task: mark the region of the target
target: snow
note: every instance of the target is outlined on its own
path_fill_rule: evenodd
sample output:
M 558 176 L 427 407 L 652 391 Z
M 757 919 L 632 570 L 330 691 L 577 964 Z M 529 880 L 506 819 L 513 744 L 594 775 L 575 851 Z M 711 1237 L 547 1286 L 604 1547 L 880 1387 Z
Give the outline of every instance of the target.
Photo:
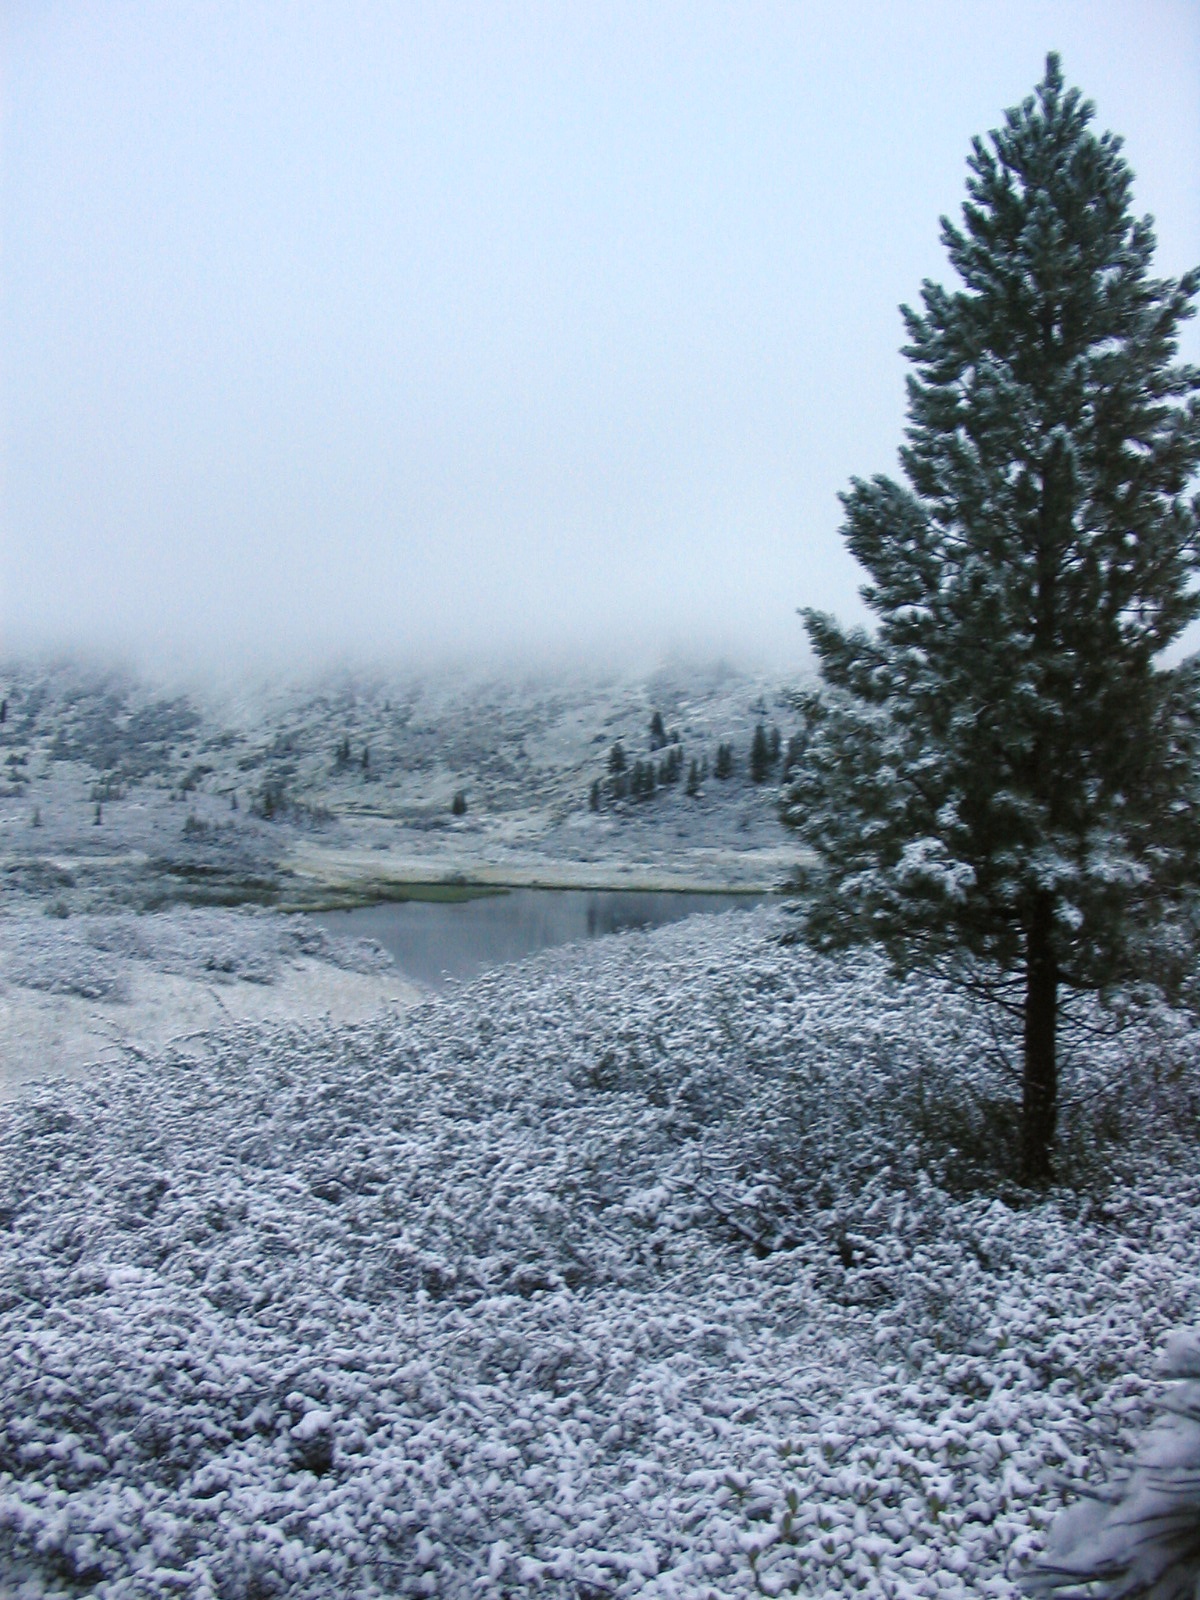
M 67 919 L 11 911 L 0 922 L 0 1099 L 12 1093 L 21 1082 L 46 1075 L 48 1061 L 57 1073 L 87 1075 L 97 1061 L 166 1047 L 204 1051 L 208 1033 L 231 1020 L 332 1018 L 350 1022 L 413 1003 L 421 991 L 399 974 L 384 951 L 370 941 L 332 937 L 308 918 L 190 908 L 139 916 L 126 912 L 84 914 Z
M 896 984 L 870 955 L 830 962 L 782 942 L 781 911 L 707 917 L 546 955 L 360 1025 L 254 1023 L 209 1033 L 205 1049 L 130 1053 L 79 1080 L 34 1084 L 0 1111 L 0 1566 L 14 1595 L 688 1596 L 771 1593 L 1013 1596 L 1053 1517 L 1084 1483 L 1099 1484 L 1153 1415 L 1159 1346 L 1200 1313 L 1200 1190 L 1193 1145 L 1199 1057 L 1192 1026 L 1164 1010 L 1087 1049 L 1069 1076 L 1062 1163 L 1077 1185 L 1040 1199 L 1004 1188 L 993 1167 L 1004 1124 L 988 1017 L 933 981 Z M 82 937 L 43 964 L 76 984 L 90 971 Z M 267 948 L 286 924 L 261 918 Z

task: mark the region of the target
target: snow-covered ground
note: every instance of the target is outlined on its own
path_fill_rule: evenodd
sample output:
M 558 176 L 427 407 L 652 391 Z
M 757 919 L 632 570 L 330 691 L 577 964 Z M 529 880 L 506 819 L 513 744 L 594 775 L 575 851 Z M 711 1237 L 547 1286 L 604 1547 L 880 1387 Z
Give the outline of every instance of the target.
M 12 1094 L 21 1083 L 50 1075 L 87 1076 L 96 1064 L 172 1047 L 194 1053 L 208 1049 L 206 1033 L 234 1021 L 294 1022 L 326 1017 L 334 1021 L 358 1021 L 388 1009 L 412 1005 L 422 990 L 398 972 L 384 951 L 370 941 L 333 938 L 305 917 L 218 909 L 178 908 L 145 915 L 123 912 L 93 913 L 64 918 L 29 911 L 0 917 L 0 1100 Z
M 785 913 L 709 917 L 548 954 L 411 1009 L 354 1026 L 251 1024 L 208 1033 L 203 1047 L 127 1054 L 80 1081 L 33 1086 L 0 1112 L 0 1559 L 10 1594 L 124 1596 L 726 1596 L 755 1593 L 1008 1596 L 1050 1518 L 1149 1418 L 1154 1354 L 1169 1329 L 1200 1316 L 1200 1186 L 1194 1164 L 1200 1061 L 1191 1024 L 1160 1011 L 1113 1039 L 1092 1038 L 1068 1071 L 1062 1165 L 1073 1186 L 1036 1201 L 999 1177 L 1011 1097 L 987 1019 L 936 983 L 893 984 L 869 955 L 834 964 L 780 942 Z M 76 987 L 93 955 L 46 954 Z

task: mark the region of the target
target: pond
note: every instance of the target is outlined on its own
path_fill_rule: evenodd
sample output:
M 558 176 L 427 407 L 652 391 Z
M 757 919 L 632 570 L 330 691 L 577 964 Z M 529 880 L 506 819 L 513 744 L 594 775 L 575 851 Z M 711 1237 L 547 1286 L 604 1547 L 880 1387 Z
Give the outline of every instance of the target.
M 337 935 L 370 938 L 387 950 L 405 975 L 438 988 L 448 980 L 465 981 L 484 971 L 548 948 L 627 930 L 653 928 L 699 913 L 745 909 L 764 902 L 765 895 L 644 891 L 519 889 L 446 903 L 416 899 L 312 914 L 318 923 Z

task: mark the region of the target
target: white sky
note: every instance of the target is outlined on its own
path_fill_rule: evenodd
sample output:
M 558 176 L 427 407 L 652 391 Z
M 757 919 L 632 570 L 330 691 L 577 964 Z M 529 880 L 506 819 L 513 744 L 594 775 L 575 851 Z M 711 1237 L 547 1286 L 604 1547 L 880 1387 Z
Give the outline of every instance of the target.
M 904 419 L 901 301 L 916 302 L 923 275 L 947 280 L 937 218 L 962 204 L 969 140 L 1032 90 L 1053 47 L 1106 126 L 1125 135 L 1138 209 L 1157 215 L 1160 271 L 1176 274 L 1200 261 L 1200 8 L 1192 0 L 1062 3 L 890 0 L 479 4 L 284 0 L 10 0 L 4 11 L 2 169 L 3 526 L 0 530 L 0 649 L 65 644 L 230 660 L 254 650 L 294 656 L 584 652 L 629 645 L 803 660 L 802 603 L 856 616 L 858 573 L 840 545 L 837 495 L 851 475 L 893 470 Z

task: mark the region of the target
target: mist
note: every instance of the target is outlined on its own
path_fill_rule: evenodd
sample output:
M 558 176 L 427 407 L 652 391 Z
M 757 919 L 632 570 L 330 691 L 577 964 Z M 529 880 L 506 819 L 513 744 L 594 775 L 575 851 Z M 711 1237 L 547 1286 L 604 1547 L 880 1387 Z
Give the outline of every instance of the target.
M 852 476 L 894 470 L 905 408 L 900 301 L 916 301 L 922 277 L 947 278 L 937 218 L 960 207 L 969 142 L 1033 89 L 1050 48 L 1097 107 L 1097 124 L 1125 134 L 1138 209 L 1158 216 L 1158 271 L 1177 275 L 1200 259 L 1200 15 L 1186 3 L 1011 5 L 1001 12 L 955 5 L 552 6 L 197 4 L 12 5 L 6 13 L 3 143 L 5 432 L 0 627 L 6 652 L 71 648 L 207 669 L 362 660 L 568 663 L 698 653 L 795 664 L 806 656 L 797 606 L 861 615 L 856 566 L 840 544 L 838 495 Z

